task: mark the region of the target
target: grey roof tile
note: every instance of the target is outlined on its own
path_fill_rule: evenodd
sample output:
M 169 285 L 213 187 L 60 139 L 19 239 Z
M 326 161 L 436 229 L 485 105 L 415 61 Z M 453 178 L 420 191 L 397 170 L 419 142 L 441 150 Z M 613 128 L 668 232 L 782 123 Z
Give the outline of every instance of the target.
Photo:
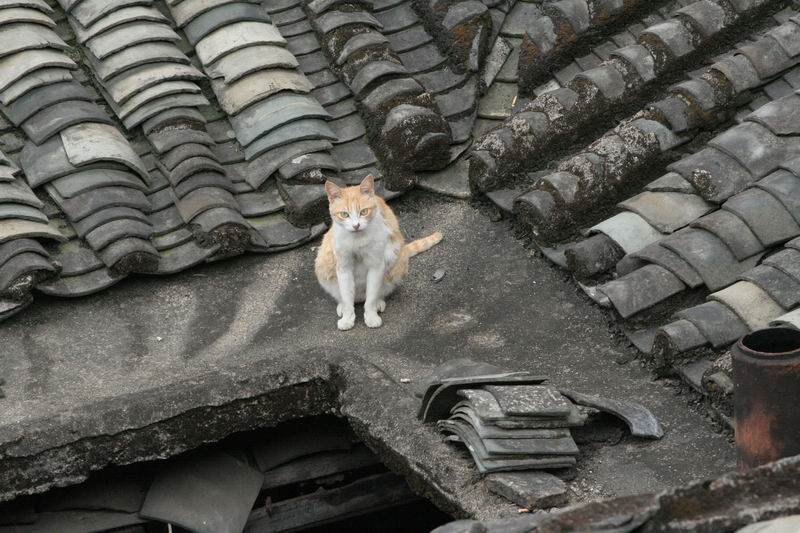
M 370 31 L 363 33 L 358 33 L 349 38 L 341 48 L 341 50 L 335 61 L 336 65 L 342 65 L 356 52 L 367 48 L 384 44 L 389 42 L 385 36 L 375 31 Z
M 107 268 L 101 268 L 85 273 L 72 276 L 64 276 L 41 283 L 37 284 L 37 289 L 46 294 L 55 296 L 74 297 L 84 296 L 98 292 L 112 286 L 122 279 L 122 277 L 112 277 Z
M 739 48 L 739 53 L 747 57 L 758 73 L 761 79 L 767 79 L 792 66 L 795 61 L 786 52 L 779 42 L 773 36 L 768 36 L 747 44 Z
M 616 309 L 623 318 L 627 318 L 653 306 L 682 291 L 687 287 L 679 278 L 664 268 L 654 264 L 650 264 L 622 277 L 599 286 L 598 290 L 607 296 Z
M 665 48 L 676 58 L 682 57 L 694 51 L 692 34 L 686 26 L 676 18 L 674 18 L 649 26 L 639 37 L 640 41 L 644 40 L 648 41 L 653 40 L 662 43 Z
M 230 115 L 235 115 L 250 106 L 265 99 L 274 94 L 284 91 L 299 93 L 308 93 L 314 88 L 304 74 L 296 70 L 291 70 L 271 68 L 252 73 L 232 83 L 223 82 L 219 80 L 212 80 L 212 86 L 217 96 L 220 105 L 224 111 Z
M 119 26 L 133 22 L 161 22 L 169 24 L 169 19 L 156 9 L 148 6 L 141 5 L 139 6 L 131 6 L 118 9 L 98 20 L 89 26 L 85 26 L 76 20 L 76 24 L 72 24 L 78 43 L 82 44 L 91 38 L 99 35 L 106 31 Z
M 748 281 L 758 286 L 782 307 L 786 309 L 790 309 L 800 304 L 800 282 L 794 279 L 782 271 L 768 265 L 762 264 L 751 269 L 740 276 L 740 280 Z
M 241 208 L 243 215 L 249 218 L 263 216 L 278 212 L 283 209 L 284 203 L 279 194 L 277 187 L 273 182 L 263 191 L 240 194 L 235 197 Z
M 708 341 L 694 324 L 687 320 L 681 319 L 658 328 L 654 341 L 654 350 L 664 342 L 664 338 L 668 338 L 669 348 L 671 352 L 678 353 L 682 353 L 707 345 Z
M 278 147 L 266 152 L 250 162 L 238 165 L 236 171 L 242 174 L 243 179 L 254 188 L 258 188 L 283 165 L 295 158 L 302 155 L 315 152 L 329 150 L 333 146 L 329 140 L 316 140 L 300 141 Z M 229 166 L 229 171 L 233 170 Z
M 732 157 L 712 147 L 708 147 L 671 164 L 667 168 L 672 171 L 677 172 L 694 186 L 699 194 L 709 202 L 720 203 L 749 186 L 755 179 L 742 164 Z
M 0 26 L 0 58 L 5 58 L 26 50 L 44 49 L 59 50 L 65 50 L 69 47 L 54 31 L 47 27 L 37 24 L 16 24 L 8 26 L 4 25 Z
M 117 219 L 105 223 L 97 227 L 86 233 L 85 238 L 87 242 L 93 249 L 98 251 L 103 249 L 115 242 L 121 240 L 131 237 L 136 237 L 149 240 L 152 234 L 152 227 L 149 223 L 138 220 L 126 219 Z
M 297 22 L 306 18 L 302 5 L 297 5 L 299 6 L 277 12 L 271 13 L 273 22 L 278 26 L 283 26 Z
M 122 105 L 131 98 L 155 85 L 168 81 L 190 80 L 194 81 L 204 79 L 203 75 L 192 65 L 177 64 L 173 62 L 162 62 L 140 66 L 127 70 L 111 79 L 105 83 L 105 88 L 109 95 L 117 105 Z
M 291 24 L 280 26 L 280 31 L 282 35 L 286 38 L 288 38 L 302 35 L 313 31 L 310 22 L 307 20 L 302 20 Z
M 793 327 L 800 330 L 800 309 L 795 309 L 795 310 L 785 314 L 777 318 L 770 322 L 770 327 Z
M 427 32 L 421 24 L 415 24 L 407 28 L 387 35 L 386 36 L 393 50 L 398 53 L 406 52 L 420 47 L 433 41 L 433 38 Z
M 747 325 L 729 308 L 718 301 L 710 301 L 694 307 L 676 312 L 676 316 L 687 320 L 694 324 L 709 342 L 715 347 L 725 346 L 737 340 L 748 332 Z
M 12 240 L 23 238 L 41 238 L 59 241 L 66 240 L 64 235 L 51 224 L 45 224 L 28 220 L 18 219 L 5 219 L 0 222 L 0 243 L 4 243 Z
M 364 138 L 342 144 L 336 145 L 331 149 L 331 153 L 339 165 L 342 171 L 355 170 L 363 168 L 372 165 L 377 161 L 375 155 L 372 150 L 367 144 Z
M 21 6 L 19 7 L 5 7 L 0 13 L 0 25 L 19 23 L 38 24 L 50 28 L 56 28 L 56 23 L 46 14 L 39 10 L 28 7 Z
M 350 89 L 343 82 L 337 82 L 337 83 L 321 88 L 312 91 L 312 95 L 317 102 L 326 107 L 339 103 L 352 96 Z
M 782 169 L 767 176 L 755 184 L 755 187 L 765 190 L 774 196 L 786 209 L 792 216 L 796 222 L 800 223 L 800 178 L 789 172 Z
M 655 242 L 662 238 L 662 234 L 645 221 L 640 215 L 630 212 L 622 212 L 590 228 L 589 234 L 602 233 L 614 240 L 626 253 L 632 253 L 640 250 L 646 246 Z
M 22 128 L 31 140 L 39 145 L 52 136 L 71 126 L 79 125 L 88 122 L 112 125 L 115 123 L 94 102 L 80 101 L 74 100 L 45 108 L 31 116 L 22 124 Z
M 179 48 L 168 42 L 147 42 L 129 47 L 113 55 L 102 60 L 96 58 L 87 50 L 85 56 L 96 77 L 104 82 L 134 68 L 149 65 L 163 63 L 174 63 L 189 65 L 190 61 Z
M 226 84 L 232 84 L 246 75 L 255 73 L 264 69 L 279 68 L 295 68 L 299 65 L 298 61 L 290 51 L 282 47 L 273 45 L 255 45 L 227 54 L 217 61 L 209 65 L 205 65 L 206 72 L 212 78 L 224 78 Z
M 246 157 L 250 160 L 274 148 L 299 141 L 325 139 L 323 140 L 337 141 L 336 136 L 329 127 L 326 121 L 313 118 L 303 118 L 280 126 L 248 145 L 245 149 Z
M 16 255 L 0 266 L 0 294 L 8 291 L 11 287 L 19 278 L 28 274 L 42 272 L 57 273 L 56 268 L 48 259 L 37 253 L 24 252 Z
M 362 27 L 371 27 L 377 29 L 381 29 L 382 25 L 376 18 L 366 11 L 328 11 L 315 18 L 315 24 L 322 34 L 327 34 L 343 26 L 353 24 L 357 24 Z
M 195 129 L 183 128 L 167 128 L 151 133 L 148 137 L 148 141 L 156 152 L 160 154 L 164 153 L 186 142 L 203 144 L 213 148 L 217 146 L 207 131 Z
M 394 61 L 370 61 L 360 68 L 349 84 L 350 89 L 356 97 L 363 97 L 365 92 L 372 88 L 381 78 L 392 77 L 405 77 L 408 73 L 404 66 Z
M 420 22 L 420 20 L 412 7 L 412 2 L 406 1 L 383 11 L 374 13 L 376 18 L 383 25 L 383 33 L 388 36 L 394 33 L 408 28 Z
M 695 27 L 700 28 L 704 37 L 710 37 L 721 31 L 725 27 L 726 14 L 723 8 L 718 4 L 709 0 L 702 0 L 690 4 L 676 11 L 677 15 L 686 17 L 694 23 Z
M 320 50 L 320 44 L 315 34 L 313 32 L 290 38 L 287 45 L 288 48 L 294 55 L 299 56 L 309 54 Z
M 160 252 L 171 249 L 194 240 L 194 235 L 189 229 L 185 228 L 180 229 L 164 235 L 157 236 L 152 239 L 153 246 Z
M 194 46 L 208 34 L 229 24 L 240 22 L 269 22 L 266 12 L 260 5 L 244 2 L 235 2 L 217 6 L 196 17 L 183 28 L 189 43 Z
M 289 223 L 283 215 L 279 214 L 271 214 L 261 217 L 248 218 L 248 222 L 254 228 L 270 247 L 281 248 L 294 246 L 310 238 L 312 234 L 312 230 L 307 228 L 300 228 Z
M 174 4 L 170 6 L 173 17 L 178 26 L 182 27 L 204 14 L 222 6 L 228 7 L 235 3 L 230 0 L 194 0 L 190 1 L 185 1 Z M 259 0 L 237 0 L 241 3 L 260 4 Z
M 152 244 L 148 235 L 140 237 L 136 236 L 132 237 L 127 237 L 115 240 L 98 252 L 98 254 L 106 266 L 110 268 L 120 268 L 120 263 L 124 264 L 125 260 L 133 257 L 136 264 L 132 267 L 121 267 L 124 269 L 132 269 L 137 272 L 152 273 L 156 271 L 158 262 L 160 258 L 159 254 Z
M 741 273 L 754 266 L 758 261 L 760 254 L 751 257 L 742 261 L 738 261 L 724 242 L 711 233 L 704 230 L 693 228 L 689 228 L 677 232 L 663 239 L 662 245 L 674 252 L 687 262 L 699 273 L 709 290 L 716 291 L 731 284 Z
M 45 107 L 72 100 L 91 101 L 92 97 L 88 91 L 81 85 L 73 81 L 59 82 L 33 89 L 18 99 L 9 106 L 3 110 L 10 120 L 18 125 Z
M 53 199 L 71 221 L 77 222 L 104 209 L 111 207 L 121 206 L 139 210 L 146 213 L 150 211 L 150 205 L 145 196 L 141 191 L 127 187 L 106 187 L 95 189 L 68 199 L 61 198 L 51 185 L 45 186 Z
M 710 300 L 721 302 L 736 313 L 752 332 L 767 327 L 770 321 L 782 315 L 785 311 L 764 291 L 755 284 L 745 281 L 739 281 L 728 287 L 709 296 Z
M 231 124 L 237 135 L 237 139 L 245 148 L 257 139 L 278 127 L 297 120 L 313 118 L 323 119 L 328 117 L 327 113 L 317 102 L 305 95 L 293 94 L 279 95 L 262 101 L 255 105 L 249 107 L 239 114 L 231 118 Z
M 85 44 L 95 57 L 101 60 L 132 46 L 145 43 L 158 42 L 167 42 L 176 43 L 181 39 L 167 23 L 142 21 L 110 29 L 88 40 Z
M 645 83 L 651 81 L 656 78 L 655 71 L 655 62 L 653 56 L 647 48 L 639 44 L 635 44 L 613 51 L 611 56 L 622 58 L 623 60 L 634 68 Z M 588 68 L 594 68 L 600 65 L 596 64 Z
M 309 75 L 320 71 L 328 67 L 328 61 L 324 53 L 320 50 L 297 58 L 300 69 L 307 75 Z
M 656 439 L 662 438 L 664 434 L 661 425 L 652 413 L 645 407 L 635 402 L 614 400 L 593 395 L 578 393 L 574 391 L 562 390 L 562 394 L 577 404 L 594 408 L 617 417 L 628 425 L 631 434 L 638 437 Z
M 42 85 L 36 78 L 18 87 L 12 87 L 16 82 L 20 82 L 24 78 L 39 70 L 47 68 L 56 68 L 71 70 L 78 68 L 76 63 L 60 51 L 49 49 L 29 49 L 0 59 L 0 91 L 5 92 L 11 91 L 13 96 L 4 94 L 2 99 L 5 106 L 15 98 L 23 95 L 30 88 Z M 63 73 L 57 73 L 49 72 L 44 75 L 60 75 L 59 79 L 67 82 L 69 78 L 64 77 Z
M 800 283 L 800 250 L 788 248 L 779 252 L 764 259 L 763 264 L 775 267 L 791 277 Z
M 744 221 L 733 213 L 725 210 L 718 210 L 693 222 L 690 226 L 702 229 L 714 234 L 726 244 L 737 260 L 741 261 L 758 253 L 763 250 L 763 245 Z
M 46 258 L 50 256 L 49 255 L 40 243 L 33 239 L 21 238 L 19 239 L 12 240 L 0 245 L 0 265 L 5 264 L 8 260 L 17 255 L 23 253 L 34 253 Z
M 690 288 L 696 288 L 703 285 L 703 280 L 694 268 L 676 254 L 658 243 L 654 243 L 633 254 L 632 257 L 646 261 L 660 266 L 666 269 L 676 276 Z
M 431 43 L 415 49 L 398 54 L 406 68 L 413 73 L 429 71 L 443 64 L 447 59 L 439 52 L 437 47 Z
M 146 192 L 147 187 L 138 176 L 129 172 L 109 169 L 95 169 L 93 170 L 80 170 L 52 181 L 51 184 L 61 197 L 68 199 L 91 190 L 107 186 L 117 186 L 128 187 Z
M 720 72 L 730 81 L 737 93 L 753 88 L 761 84 L 761 77 L 749 59 L 744 55 L 734 55 L 713 64 L 710 68 Z
M 127 129 L 131 130 L 163 112 L 178 108 L 207 106 L 209 104 L 204 95 L 197 93 L 180 92 L 176 94 L 170 94 L 152 99 L 141 104 L 133 111 L 125 115 L 123 123 Z M 129 104 L 135 100 L 131 99 L 127 103 Z
M 639 214 L 643 218 L 652 226 L 662 233 L 671 233 L 687 225 L 696 219 L 714 209 L 714 207 L 695 194 L 687 194 L 672 192 L 652 192 L 646 191 L 618 204 L 621 207 Z
M 797 124 L 800 119 L 800 95 L 791 94 L 766 104 L 755 111 L 746 120 L 756 122 L 767 128 L 776 135 L 795 135 L 800 133 L 800 128 Z
M 364 122 L 358 114 L 352 114 L 343 118 L 335 120 L 329 122 L 329 126 L 337 137 L 335 144 L 352 141 L 365 135 L 366 133 Z
M 27 184 L 20 179 L 10 182 L 6 182 L 0 183 L 0 203 L 15 203 L 27 205 L 40 209 L 43 207 L 43 203 L 40 201 Z
M 522 37 L 526 31 L 541 15 L 541 9 L 539 3 L 517 2 L 512 9 L 501 28 L 501 35 L 513 37 Z
M 58 245 L 53 255 L 54 260 L 58 261 L 62 265 L 61 276 L 66 277 L 76 276 L 89 273 L 103 267 L 103 263 L 90 248 L 87 247 L 77 240 L 72 240 Z
M 149 182 L 149 175 L 140 158 L 132 149 L 123 135 L 114 127 L 105 124 L 93 123 L 80 124 L 82 125 L 70 126 L 59 133 L 68 162 L 77 167 L 101 161 L 112 161 L 127 166 L 140 175 L 145 182 Z
M 182 198 L 191 191 L 205 187 L 213 187 L 233 193 L 237 192 L 232 182 L 223 174 L 215 172 L 198 172 L 180 181 L 174 188 L 174 193 L 178 198 Z
M 609 100 L 613 101 L 620 97 L 624 92 L 626 86 L 626 82 L 622 74 L 610 63 L 604 64 L 594 69 L 579 73 L 575 76 L 574 81 L 580 80 L 590 83 L 598 88 L 604 97 Z
M 769 31 L 769 35 L 773 37 L 781 46 L 787 54 L 789 56 L 794 58 L 800 54 L 800 25 L 793 23 L 785 23 Z
M 228 54 L 241 49 L 257 45 L 275 45 L 286 46 L 286 41 L 280 34 L 276 27 L 269 23 L 255 22 L 238 22 L 226 26 L 214 31 L 201 40 L 195 47 L 198 56 L 204 65 L 210 64 Z
M 467 79 L 468 74 L 464 73 L 458 73 L 454 72 L 445 64 L 441 68 L 425 73 L 415 73 L 413 77 L 424 86 L 425 90 L 434 95 L 442 93 L 451 90 L 462 83 Z
M 0 204 L 0 221 L 15 218 L 21 220 L 29 220 L 32 222 L 40 222 L 43 224 L 47 224 L 47 216 L 39 209 L 23 204 L 4 202 Z
M 177 208 L 172 203 L 170 206 L 160 211 L 149 213 L 149 219 L 154 228 L 154 235 L 157 236 L 166 234 L 180 229 L 184 223 Z
M 756 188 L 751 188 L 732 197 L 723 205 L 723 209 L 732 212 L 743 220 L 751 229 L 765 247 L 774 245 L 800 235 L 800 227 L 793 217 L 777 199 L 766 191 Z
M 215 159 L 212 151 L 207 145 L 195 143 L 187 142 L 161 155 L 158 162 L 167 169 L 171 171 L 178 165 L 189 158 L 202 156 L 211 159 Z
M 176 204 L 183 220 L 187 222 L 191 222 L 199 215 L 205 211 L 216 208 L 227 208 L 238 212 L 238 207 L 234 197 L 228 192 L 216 187 L 203 187 L 205 188 L 195 189 L 182 198 Z

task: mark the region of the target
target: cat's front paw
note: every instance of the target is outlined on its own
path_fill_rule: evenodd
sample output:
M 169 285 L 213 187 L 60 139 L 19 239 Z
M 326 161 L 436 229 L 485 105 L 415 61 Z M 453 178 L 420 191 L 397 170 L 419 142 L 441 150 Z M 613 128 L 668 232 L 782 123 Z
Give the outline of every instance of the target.
M 338 317 L 341 318 L 343 317 L 344 313 L 344 309 L 342 304 L 340 303 L 338 304 L 337 305 L 336 312 Z
M 365 323 L 369 328 L 376 328 L 381 327 L 382 323 L 382 319 L 380 317 L 377 312 L 366 312 L 364 317 Z
M 344 331 L 349 330 L 353 328 L 355 324 L 355 312 L 350 312 L 352 313 L 347 313 L 343 315 L 341 319 L 337 322 L 337 326 L 339 330 Z

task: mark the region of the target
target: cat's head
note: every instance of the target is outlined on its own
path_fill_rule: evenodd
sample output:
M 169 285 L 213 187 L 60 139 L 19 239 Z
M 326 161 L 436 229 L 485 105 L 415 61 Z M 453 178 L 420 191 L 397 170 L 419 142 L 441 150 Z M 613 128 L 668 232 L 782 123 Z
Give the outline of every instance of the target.
M 360 232 L 365 230 L 375 217 L 378 208 L 378 204 L 376 199 L 374 177 L 369 173 L 359 185 L 350 187 L 342 188 L 330 181 L 325 182 L 325 189 L 328 195 L 330 215 L 334 223 L 351 232 Z

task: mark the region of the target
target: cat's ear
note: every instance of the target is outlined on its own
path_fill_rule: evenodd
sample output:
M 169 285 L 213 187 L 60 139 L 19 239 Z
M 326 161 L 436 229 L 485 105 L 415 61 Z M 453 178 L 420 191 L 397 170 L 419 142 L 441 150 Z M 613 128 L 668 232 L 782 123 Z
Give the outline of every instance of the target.
M 341 198 L 341 188 L 331 181 L 329 180 L 325 182 L 325 190 L 328 196 L 329 202 L 333 202 L 336 198 Z
M 368 174 L 362 181 L 359 186 L 361 192 L 370 196 L 375 194 L 375 188 L 374 177 L 372 174 Z

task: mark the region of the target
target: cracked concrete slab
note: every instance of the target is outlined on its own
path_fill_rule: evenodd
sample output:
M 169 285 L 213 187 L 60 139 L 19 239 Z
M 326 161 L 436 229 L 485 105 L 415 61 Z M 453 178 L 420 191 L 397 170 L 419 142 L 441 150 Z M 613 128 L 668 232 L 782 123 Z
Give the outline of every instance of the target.
M 413 193 L 395 205 L 402 226 L 411 240 L 442 230 L 444 243 L 413 259 L 409 280 L 387 303 L 383 329 L 367 330 L 360 317 L 356 329 L 343 334 L 336 329 L 335 306 L 317 285 L 312 271 L 315 245 L 268 257 L 250 257 L 204 266 L 180 277 L 126 279 L 107 291 L 78 301 L 39 297 L 26 312 L 7 321 L 0 330 L 4 350 L 0 371 L 6 382 L 0 415 L 0 466 L 1 472 L 23 472 L 1 482 L 6 498 L 14 491 L 45 491 L 49 482 L 31 477 L 30 464 L 47 458 L 60 466 L 49 483 L 72 484 L 113 457 L 119 463 L 169 456 L 232 432 L 337 408 L 388 466 L 408 479 L 413 489 L 455 515 L 487 518 L 516 511 L 489 493 L 470 461 L 414 417 L 420 402 L 413 395 L 413 384 L 446 359 L 466 357 L 513 371 L 524 370 L 549 376 L 556 385 L 635 402 L 650 408 L 666 430 L 661 442 L 628 441 L 582 449 L 576 480 L 569 483 L 570 502 L 656 491 L 733 470 L 735 453 L 725 437 L 718 434 L 669 387 L 652 381 L 650 372 L 635 363 L 622 366 L 614 361 L 632 353 L 609 333 L 607 312 L 593 306 L 567 279 L 515 239 L 505 223 L 492 223 L 466 203 Z M 436 284 L 431 275 L 443 267 L 448 275 Z M 150 438 L 155 429 L 164 439 Z

